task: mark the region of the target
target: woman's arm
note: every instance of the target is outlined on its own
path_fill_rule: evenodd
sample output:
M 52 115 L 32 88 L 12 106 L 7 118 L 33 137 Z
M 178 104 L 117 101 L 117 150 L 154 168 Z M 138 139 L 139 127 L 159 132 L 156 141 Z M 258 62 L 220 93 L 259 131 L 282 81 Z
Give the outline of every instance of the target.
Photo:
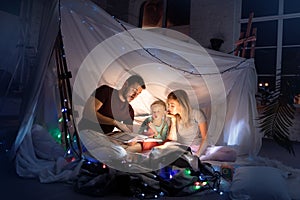
M 206 121 L 198 124 L 201 135 L 201 143 L 198 150 L 197 149 L 196 155 L 199 156 L 203 153 L 207 146 L 207 123 Z
M 175 115 L 172 115 L 168 114 L 167 117 L 168 117 L 172 120 L 170 120 L 169 131 L 167 135 L 167 140 L 177 141 L 177 125 L 176 127 L 177 120 Z

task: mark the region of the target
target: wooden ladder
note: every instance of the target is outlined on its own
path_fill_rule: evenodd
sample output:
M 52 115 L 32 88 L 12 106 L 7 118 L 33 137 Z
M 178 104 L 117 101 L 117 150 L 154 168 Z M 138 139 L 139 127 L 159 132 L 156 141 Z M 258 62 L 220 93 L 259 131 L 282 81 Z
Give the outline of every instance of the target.
M 241 32 L 240 35 L 239 40 L 235 42 L 236 47 L 234 53 L 234 55 L 239 56 L 245 58 L 246 56 L 246 50 L 249 49 L 248 45 L 251 43 L 250 48 L 250 54 L 250 58 L 254 58 L 255 53 L 256 37 L 257 32 L 257 28 L 253 28 L 252 30 L 252 34 L 250 35 L 252 24 L 252 20 L 254 15 L 253 11 L 249 16 L 247 28 L 246 33 L 245 35 L 245 32 Z

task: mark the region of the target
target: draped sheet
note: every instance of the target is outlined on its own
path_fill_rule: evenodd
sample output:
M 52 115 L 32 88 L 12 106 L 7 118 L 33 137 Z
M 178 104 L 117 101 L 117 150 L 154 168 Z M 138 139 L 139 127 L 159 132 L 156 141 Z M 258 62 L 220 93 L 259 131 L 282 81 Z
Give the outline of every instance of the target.
M 189 37 L 174 31 L 163 29 L 152 29 L 146 30 L 137 28 L 117 20 L 91 2 L 80 0 L 61 0 L 61 27 L 67 64 L 72 73 L 73 99 L 74 108 L 80 114 L 76 121 L 80 120 L 84 103 L 95 88 L 103 83 L 119 89 L 130 74 L 138 73 L 143 77 L 148 88 L 131 103 L 135 111 L 136 118 L 149 114 L 149 107 L 153 100 L 158 98 L 164 100 L 169 92 L 176 89 L 184 89 L 190 97 L 193 107 L 203 109 L 207 115 L 209 124 L 208 133 L 208 145 L 231 145 L 237 147 L 239 154 L 256 155 L 261 147 L 261 136 L 257 128 L 256 118 L 257 114 L 255 97 L 256 87 L 256 73 L 253 60 L 237 57 L 203 48 Z
M 208 137 L 208 145 L 223 145 L 236 146 L 239 154 L 256 155 L 261 147 L 261 136 L 257 128 L 256 119 L 257 115 L 255 98 L 256 84 L 256 73 L 253 60 L 249 60 L 203 48 L 190 38 L 176 32 L 164 29 L 154 30 L 142 30 L 122 22 L 119 22 L 91 2 L 83 0 L 62 0 L 59 9 L 57 1 L 51 1 L 44 4 L 44 9 L 38 49 L 38 65 L 32 77 L 31 91 L 26 96 L 24 107 L 25 113 L 14 145 L 11 151 L 13 157 L 16 156 L 16 166 L 19 176 L 32 177 L 38 176 L 44 182 L 62 181 L 73 177 L 77 171 L 55 171 L 57 162 L 52 160 L 46 161 L 39 158 L 35 155 L 31 134 L 35 123 L 44 124 L 47 128 L 56 126 L 59 110 L 59 104 L 55 73 L 55 63 L 51 54 L 58 31 L 59 24 L 62 32 L 68 68 L 72 73 L 71 83 L 73 91 L 73 98 L 74 108 L 79 114 L 76 123 L 80 119 L 85 100 L 98 85 L 106 84 L 119 88 L 130 74 L 138 73 L 144 77 L 148 88 L 131 103 L 136 113 L 135 119 L 137 123 L 140 118 L 149 114 L 149 107 L 153 100 L 158 98 L 165 100 L 168 93 L 175 89 L 184 89 L 189 94 L 193 107 L 203 109 L 207 115 L 209 124 Z M 58 20 L 60 14 L 61 20 L 61 26 Z M 26 165 L 33 168 L 22 167 Z M 42 173 L 47 170 L 46 174 Z
M 62 0 L 59 9 L 57 0 L 45 5 L 38 49 L 38 59 L 39 63 L 36 72 L 32 77 L 32 90 L 26 97 L 27 105 L 24 109 L 25 114 L 14 145 L 11 151 L 14 157 L 27 134 L 31 132 L 32 124 L 37 122 L 53 126 L 57 120 L 59 101 L 55 102 L 57 97 L 55 78 L 44 78 L 50 76 L 48 69 L 56 67 L 50 57 L 58 31 L 59 25 L 58 19 L 59 13 L 61 18 L 61 28 L 68 67 L 72 74 L 71 83 L 73 91 L 73 106 L 79 115 L 76 121 L 80 120 L 82 109 L 86 100 L 94 89 L 101 84 L 107 84 L 117 88 L 121 87 L 127 77 L 131 74 L 138 73 L 143 76 L 148 88 L 131 103 L 135 111 L 136 123 L 140 117 L 149 115 L 150 111 L 149 107 L 153 100 L 158 98 L 164 100 L 170 91 L 176 89 L 184 89 L 189 94 L 193 107 L 203 109 L 207 116 L 209 124 L 208 135 L 208 141 L 210 145 L 225 145 L 236 146 L 239 154 L 256 155 L 261 148 L 261 135 L 258 130 L 256 122 L 257 114 L 255 98 L 256 86 L 256 73 L 253 59 L 245 59 L 203 48 L 190 38 L 177 32 L 165 29 L 155 29 L 143 30 L 118 21 L 91 2 L 83 0 Z M 47 101 L 42 99 L 46 97 Z

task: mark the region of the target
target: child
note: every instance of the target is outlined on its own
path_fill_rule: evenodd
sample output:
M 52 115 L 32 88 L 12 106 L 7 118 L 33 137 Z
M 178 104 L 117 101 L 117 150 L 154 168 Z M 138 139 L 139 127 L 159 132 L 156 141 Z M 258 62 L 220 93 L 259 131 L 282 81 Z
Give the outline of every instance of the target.
M 167 120 L 166 116 L 167 112 L 167 108 L 165 102 L 161 100 L 157 100 L 152 103 L 150 107 L 151 109 L 151 116 L 144 120 L 139 130 L 139 133 L 151 137 L 155 138 L 162 139 L 162 141 L 165 141 L 168 133 L 169 127 L 170 122 Z M 161 143 L 155 142 L 144 142 L 143 141 L 142 146 L 143 151 L 145 150 L 149 150 L 153 147 L 158 145 Z

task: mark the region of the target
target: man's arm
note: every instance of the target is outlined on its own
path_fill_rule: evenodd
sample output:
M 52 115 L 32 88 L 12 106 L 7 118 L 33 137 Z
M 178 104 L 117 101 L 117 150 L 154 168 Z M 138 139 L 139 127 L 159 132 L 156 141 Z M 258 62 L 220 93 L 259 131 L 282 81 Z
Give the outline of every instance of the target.
M 114 120 L 113 118 L 107 117 L 103 115 L 98 112 L 97 112 L 101 107 L 103 104 L 102 102 L 95 98 L 96 97 L 91 96 L 87 101 L 83 112 L 83 116 L 93 122 L 98 123 L 110 125 L 115 125 Z
M 103 103 L 94 97 L 92 95 L 87 101 L 83 112 L 83 116 L 96 123 L 104 124 L 108 125 L 112 125 L 117 127 L 123 131 L 125 132 L 129 132 L 131 131 L 129 127 L 128 127 L 124 124 L 102 114 L 98 112 L 97 111 L 102 107 Z

